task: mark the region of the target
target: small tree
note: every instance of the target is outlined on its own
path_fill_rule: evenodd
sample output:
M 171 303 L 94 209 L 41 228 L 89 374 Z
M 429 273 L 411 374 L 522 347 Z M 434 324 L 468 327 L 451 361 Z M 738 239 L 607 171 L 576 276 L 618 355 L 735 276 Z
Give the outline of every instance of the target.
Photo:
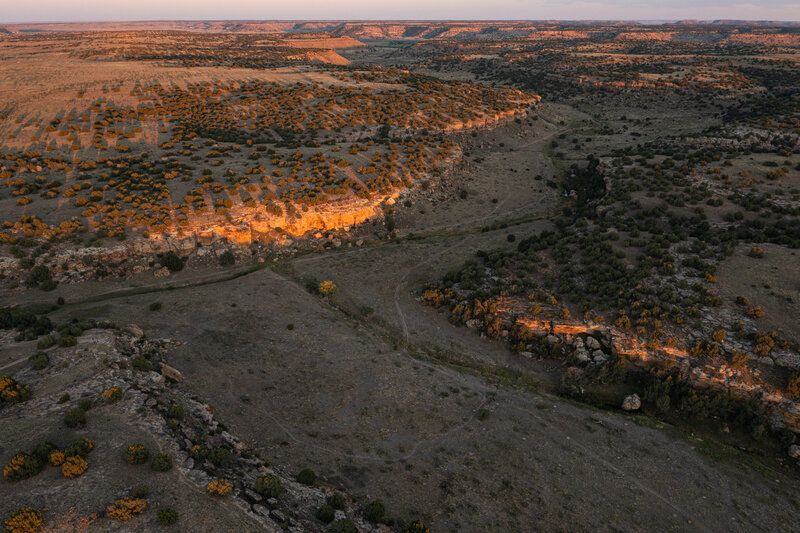
M 316 474 L 310 469 L 303 469 L 297 474 L 296 479 L 299 483 L 306 485 L 311 485 L 315 482 L 316 478 Z
M 366 519 L 372 522 L 380 522 L 384 518 L 385 514 L 385 508 L 383 503 L 379 500 L 374 500 L 366 505 L 364 509 L 364 515 Z
M 168 268 L 172 272 L 176 272 L 181 270 L 184 266 L 184 261 L 174 252 L 170 251 L 163 255 L 159 260 L 161 265 Z
M 214 447 L 209 451 L 208 455 L 208 459 L 213 465 L 218 467 L 224 465 L 229 462 L 232 456 L 232 452 L 229 448 L 223 447 Z
M 346 499 L 344 495 L 338 491 L 333 494 L 329 495 L 326 499 L 326 503 L 335 509 L 340 510 L 344 509 L 346 504 Z
M 271 474 L 267 474 L 257 478 L 255 484 L 254 488 L 256 492 L 267 498 L 276 498 L 282 493 L 282 484 L 280 479 L 278 476 Z
M 326 503 L 319 508 L 316 513 L 316 517 L 321 521 L 325 523 L 329 523 L 333 521 L 335 516 L 335 511 L 333 507 Z

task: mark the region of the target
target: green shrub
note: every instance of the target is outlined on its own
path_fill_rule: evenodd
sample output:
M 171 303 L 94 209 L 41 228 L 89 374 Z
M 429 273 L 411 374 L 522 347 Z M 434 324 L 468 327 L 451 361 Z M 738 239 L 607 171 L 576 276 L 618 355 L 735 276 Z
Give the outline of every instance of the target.
M 59 283 L 51 279 L 45 281 L 41 284 L 40 289 L 44 291 L 50 291 L 54 290 L 57 286 L 58 284 Z
M 53 334 L 49 334 L 42 338 L 37 342 L 37 348 L 41 350 L 54 346 L 58 343 L 58 337 Z
M 138 444 L 131 444 L 126 447 L 125 455 L 127 463 L 133 465 L 143 464 L 146 463 L 149 457 L 150 453 L 146 446 L 136 443 Z
M 155 455 L 152 461 L 151 466 L 152 470 L 159 472 L 165 472 L 171 470 L 173 466 L 173 462 L 172 458 L 168 455 L 161 453 Z
M 232 456 L 231 450 L 225 447 L 213 447 L 208 454 L 208 459 L 213 465 L 218 467 L 224 465 L 230 461 Z
M 84 458 L 93 450 L 94 444 L 92 440 L 87 438 L 81 438 L 69 446 L 64 452 L 66 457 L 70 457 L 77 456 Z
M 170 251 L 163 255 L 159 260 L 162 267 L 166 267 L 172 272 L 176 272 L 181 270 L 184 266 L 184 261 L 174 252 Z
M 256 492 L 267 498 L 276 498 L 282 493 L 282 484 L 280 478 L 272 474 L 267 474 L 257 478 L 255 484 L 254 488 Z
M 61 404 L 65 403 L 71 399 L 70 395 L 67 393 L 65 393 L 59 398 L 58 403 Z
M 133 496 L 136 498 L 144 498 L 148 496 L 149 494 L 149 489 L 148 487 L 144 485 L 140 485 L 140 486 L 135 487 L 132 492 Z
M 157 521 L 161 524 L 167 526 L 171 525 L 177 522 L 178 518 L 178 513 L 173 508 L 166 507 L 160 508 L 157 512 Z
M 47 463 L 48 460 L 51 453 L 57 449 L 57 446 L 50 442 L 46 441 L 37 444 L 32 453 L 32 455 L 38 459 L 43 463 Z
M 38 265 L 33 267 L 26 280 L 26 285 L 29 287 L 34 287 L 45 281 L 51 280 L 52 276 L 49 268 L 45 265 Z
M 67 427 L 74 428 L 81 427 L 85 426 L 86 422 L 86 415 L 84 410 L 79 407 L 66 410 L 64 417 L 64 423 Z
M 303 469 L 298 473 L 296 477 L 296 481 L 302 484 L 309 485 L 313 485 L 316 479 L 316 474 L 310 469 Z
M 152 311 L 157 311 L 161 310 L 163 306 L 161 302 L 154 302 L 149 305 L 149 310 Z
M 321 521 L 325 523 L 329 523 L 332 522 L 335 516 L 335 512 L 334 508 L 326 503 L 319 508 L 316 513 L 316 517 Z
M 181 404 L 173 403 L 168 409 L 167 416 L 170 418 L 180 419 L 184 417 L 184 409 Z
M 366 505 L 364 509 L 364 515 L 366 519 L 372 522 L 380 522 L 384 518 L 385 514 L 385 508 L 383 503 L 379 500 L 374 500 Z
M 135 370 L 144 371 L 150 371 L 153 367 L 150 361 L 145 357 L 140 355 L 134 358 L 132 362 L 132 366 Z
M 221 266 L 229 266 L 235 264 L 235 257 L 233 253 L 229 250 L 221 254 L 219 258 L 219 262 Z
M 91 409 L 93 405 L 93 400 L 90 398 L 84 398 L 78 401 L 78 407 L 84 411 L 87 411 Z
M 58 346 L 63 347 L 69 347 L 77 345 L 77 339 L 71 335 L 61 335 L 58 339 Z
M 331 528 L 331 533 L 359 533 L 353 521 L 349 519 L 345 518 L 339 520 L 335 522 Z
M 46 352 L 40 351 L 29 357 L 28 361 L 35 370 L 41 370 L 47 367 L 49 363 L 49 356 Z
M 338 491 L 333 494 L 329 495 L 326 499 L 326 503 L 335 509 L 340 510 L 344 509 L 346 504 L 346 499 L 344 495 Z

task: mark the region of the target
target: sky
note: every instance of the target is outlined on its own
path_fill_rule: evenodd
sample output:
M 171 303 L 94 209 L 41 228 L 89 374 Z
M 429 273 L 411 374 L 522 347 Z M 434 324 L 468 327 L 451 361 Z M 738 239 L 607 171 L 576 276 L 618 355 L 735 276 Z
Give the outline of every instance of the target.
M 354 20 L 362 19 L 429 20 L 447 19 L 452 20 L 515 20 L 669 20 L 692 19 L 704 20 L 727 19 L 800 21 L 800 0 L 599 0 L 344 0 L 74 0 L 0 0 L 0 23 L 25 22 L 156 20 Z

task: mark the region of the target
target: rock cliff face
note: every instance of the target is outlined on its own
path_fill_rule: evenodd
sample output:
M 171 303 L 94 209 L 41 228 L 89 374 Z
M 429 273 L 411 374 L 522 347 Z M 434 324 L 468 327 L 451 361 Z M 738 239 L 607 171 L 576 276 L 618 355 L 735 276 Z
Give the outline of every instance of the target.
M 777 427 L 785 427 L 796 433 L 800 433 L 800 402 L 784 396 L 781 392 L 763 382 L 758 369 L 736 370 L 724 364 L 704 364 L 681 348 L 653 345 L 644 342 L 628 332 L 617 327 L 583 322 L 560 322 L 548 320 L 540 320 L 522 316 L 516 318 L 515 326 L 527 329 L 533 337 L 543 338 L 552 344 L 558 343 L 575 348 L 576 360 L 587 363 L 606 360 L 607 354 L 624 358 L 634 367 L 646 370 L 662 368 L 680 368 L 691 386 L 700 389 L 715 389 L 729 392 L 734 396 L 745 398 L 754 396 L 759 398 L 771 416 L 773 424 Z
M 340 65 L 347 65 L 351 62 L 333 50 L 314 50 L 300 54 L 287 56 L 287 59 L 308 62 L 320 62 L 325 64 Z
M 270 215 L 262 208 L 234 207 L 228 217 L 205 217 L 160 233 L 152 233 L 146 237 L 135 237 L 116 245 L 99 247 L 71 248 L 56 251 L 49 265 L 56 281 L 69 282 L 107 275 L 130 275 L 149 270 L 157 255 L 172 252 L 182 256 L 208 251 L 209 248 L 247 247 L 255 243 L 283 247 L 291 246 L 295 240 L 314 232 L 348 230 L 367 221 L 383 216 L 383 207 L 394 204 L 402 191 L 396 191 L 390 194 L 374 196 L 368 199 L 353 198 L 312 207 L 305 211 L 298 209 L 295 215 Z M 16 258 L 0 258 L 0 273 L 13 278 L 23 279 L 27 272 L 21 268 Z
M 201 242 L 210 243 L 222 238 L 237 244 L 249 244 L 257 240 L 264 241 L 275 240 L 281 233 L 298 237 L 318 230 L 334 230 L 357 225 L 382 215 L 383 206 L 393 204 L 401 191 L 396 191 L 387 195 L 377 195 L 367 199 L 353 198 L 331 202 L 311 207 L 306 211 L 299 208 L 293 216 L 285 213 L 279 216 L 270 214 L 263 208 L 233 207 L 228 218 L 213 217 L 209 220 L 200 219 L 193 221 L 188 225 L 170 229 L 164 232 L 151 234 L 151 239 L 157 242 L 165 239 L 180 240 L 192 236 Z

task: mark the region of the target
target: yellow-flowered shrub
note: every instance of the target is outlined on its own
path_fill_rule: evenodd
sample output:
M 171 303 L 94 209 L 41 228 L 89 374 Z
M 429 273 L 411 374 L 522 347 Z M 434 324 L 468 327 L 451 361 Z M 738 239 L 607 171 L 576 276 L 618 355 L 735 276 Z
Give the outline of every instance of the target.
M 332 296 L 338 291 L 338 287 L 331 281 L 327 280 L 320 283 L 318 287 L 318 292 L 324 296 Z
M 209 494 L 225 497 L 230 495 L 232 492 L 232 485 L 228 480 L 220 478 L 212 481 L 207 484 L 206 489 Z
M 9 463 L 4 467 L 3 474 L 6 480 L 11 481 L 17 481 L 29 478 L 39 473 L 43 467 L 42 461 L 38 458 L 32 455 L 22 452 L 13 456 Z
M 73 456 L 65 459 L 64 463 L 62 465 L 62 473 L 65 477 L 72 478 L 82 475 L 88 467 L 88 464 L 86 460 L 79 456 Z
M 102 397 L 107 400 L 111 403 L 121 400 L 123 395 L 121 387 L 114 387 L 107 389 L 102 393 Z
M 30 386 L 25 384 L 19 383 L 15 380 L 7 376 L 0 376 L 0 406 L 6 403 L 16 403 L 24 401 L 30 398 Z
M 150 452 L 143 444 L 129 444 L 125 451 L 126 460 L 128 463 L 133 465 L 138 464 L 143 464 L 147 462 Z
M 121 521 L 126 521 L 131 519 L 137 514 L 141 513 L 146 507 L 146 500 L 139 498 L 134 498 L 127 497 L 120 499 L 106 509 L 106 516 L 113 519 Z
M 64 452 L 60 450 L 56 450 L 50 453 L 49 460 L 50 464 L 55 467 L 61 466 L 65 462 L 66 456 Z
M 40 511 L 30 508 L 23 508 L 15 511 L 10 516 L 5 522 L 5 529 L 6 533 L 34 533 L 42 527 L 43 521 L 42 514 Z

